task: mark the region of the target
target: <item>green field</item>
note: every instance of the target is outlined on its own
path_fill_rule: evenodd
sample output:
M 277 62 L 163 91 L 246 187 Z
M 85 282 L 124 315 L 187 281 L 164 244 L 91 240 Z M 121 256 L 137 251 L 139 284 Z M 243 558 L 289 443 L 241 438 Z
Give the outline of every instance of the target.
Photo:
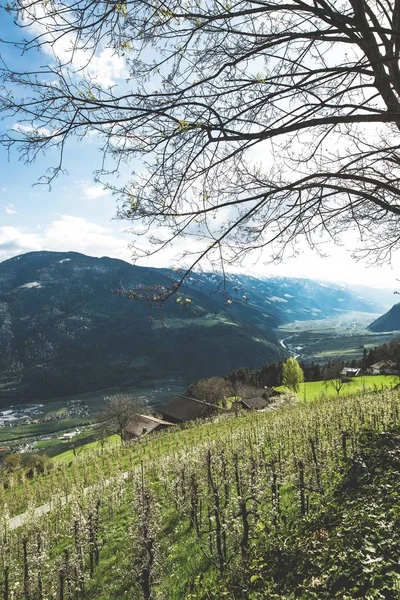
M 390 334 L 362 334 L 334 337 L 330 336 L 324 337 L 319 337 L 309 340 L 310 345 L 305 347 L 309 353 L 308 361 L 322 362 L 336 358 L 346 361 L 361 359 L 363 355 L 364 349 L 368 350 L 388 342 L 398 335 Z M 303 339 L 298 344 L 304 343 Z
M 42 435 L 49 435 L 54 434 L 88 424 L 93 420 L 87 417 L 86 418 L 66 419 L 51 421 L 40 423 L 24 425 L 10 428 L 0 428 L 0 443 L 15 442 L 27 439 L 40 437 Z
M 76 455 L 83 459 L 85 456 L 89 458 L 94 455 L 100 454 L 102 450 L 101 442 L 97 441 L 95 436 L 90 436 L 87 438 L 81 438 L 82 444 L 77 450 Z M 75 456 L 72 449 L 65 450 L 65 445 L 54 456 L 54 461 L 60 463 L 73 461 Z M 108 451 L 114 447 L 121 445 L 121 441 L 119 435 L 111 435 L 106 440 L 104 446 L 105 450 Z
M 53 439 L 39 440 L 34 444 L 34 451 L 44 454 L 56 460 L 72 460 L 74 456 L 84 454 L 93 450 L 100 450 L 101 446 L 97 439 L 97 431 L 95 425 L 90 425 L 83 428 L 80 433 L 74 436 L 72 440 L 64 440 L 54 437 Z M 119 436 L 110 436 L 106 442 L 107 446 L 112 443 L 115 443 L 114 439 Z
M 399 377 L 391 375 L 371 375 L 352 378 L 351 382 L 345 383 L 340 392 L 340 396 L 344 396 L 365 391 L 392 390 L 400 383 Z M 299 401 L 313 401 L 321 397 L 337 397 L 337 393 L 335 389 L 329 385 L 327 386 L 325 381 L 311 381 L 300 384 L 300 388 L 298 394 Z M 78 448 L 78 452 L 87 453 L 100 451 L 100 444 L 96 439 L 96 431 L 91 427 L 85 429 L 82 433 L 74 438 L 74 443 Z M 73 459 L 73 451 L 70 449 L 66 450 L 70 445 L 70 443 L 61 443 L 57 440 L 50 442 L 44 442 L 42 448 L 45 449 L 45 453 L 53 457 L 58 461 L 68 461 Z M 120 443 L 119 437 L 115 435 L 107 439 L 107 444 L 114 445 Z M 287 391 L 283 385 L 275 388 L 283 392 Z
M 390 390 L 395 388 L 400 382 L 400 377 L 392 375 L 368 375 L 352 378 L 349 383 L 345 383 L 340 392 L 340 397 L 359 392 L 381 390 L 385 389 Z M 334 397 L 338 396 L 336 390 L 324 381 L 311 381 L 300 384 L 298 395 L 300 400 L 311 401 L 317 399 L 319 396 Z M 283 385 L 275 388 L 277 390 L 283 392 L 288 391 Z
M 73 447 L 78 454 L 100 449 L 100 445 L 96 440 L 96 430 L 93 424 L 96 422 L 96 415 L 104 405 L 103 397 L 98 393 L 89 393 L 84 398 L 86 403 L 91 407 L 93 414 L 90 418 L 67 419 L 0 429 L 0 444 L 15 446 L 28 443 L 36 440 L 33 449 L 61 461 L 71 461 L 74 455 Z M 399 377 L 386 375 L 374 376 L 355 377 L 349 383 L 345 383 L 340 392 L 340 397 L 362 391 L 386 389 L 393 389 L 399 382 Z M 301 401 L 312 401 L 321 396 L 330 397 L 337 397 L 337 391 L 323 381 L 310 382 L 300 384 L 298 396 Z M 64 411 L 67 404 L 67 399 L 59 399 L 45 406 L 44 410 L 46 415 L 53 414 Z M 61 433 L 79 427 L 80 431 L 71 441 L 59 440 Z M 278 386 L 277 391 L 286 392 L 285 386 Z M 43 436 L 52 438 L 41 440 Z M 110 443 L 115 443 L 115 436 Z
M 158 329 L 166 327 L 173 329 L 178 329 L 185 328 L 189 326 L 200 327 L 212 327 L 220 325 L 229 325 L 239 327 L 238 323 L 233 322 L 223 315 L 219 316 L 214 314 L 208 314 L 204 316 L 181 319 L 172 317 L 161 320 L 154 320 L 152 327 L 154 329 Z

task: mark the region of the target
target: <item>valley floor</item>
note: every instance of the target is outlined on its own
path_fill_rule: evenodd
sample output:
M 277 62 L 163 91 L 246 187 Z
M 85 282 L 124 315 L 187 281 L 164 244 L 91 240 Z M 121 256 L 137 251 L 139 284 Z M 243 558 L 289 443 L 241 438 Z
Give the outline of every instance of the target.
M 316 362 L 323 363 L 334 359 L 348 361 L 355 359 L 361 359 L 364 351 L 385 343 L 399 336 L 399 332 L 374 333 L 367 329 L 368 325 L 378 317 L 374 313 L 344 312 L 335 317 L 306 321 L 296 321 L 288 325 L 284 325 L 277 330 L 281 345 L 300 360 L 306 362 Z
M 181 393 L 187 388 L 187 384 L 181 379 L 156 380 L 151 384 L 101 390 L 49 400 L 44 403 L 17 405 L 5 408 L 0 408 L 0 456 L 10 448 L 18 452 L 39 452 L 52 457 L 58 457 L 62 460 L 71 460 L 73 455 L 72 447 L 80 452 L 84 446 L 94 446 L 98 437 L 96 426 L 100 412 L 104 409 L 105 403 L 104 398 L 115 394 L 132 394 L 139 397 L 152 410 L 175 394 Z M 85 407 L 85 416 L 75 414 L 65 417 L 72 406 L 82 403 Z M 31 423 L 9 427 L 14 422 L 5 420 L 11 418 L 20 419 L 24 416 L 31 417 Z M 73 433 L 72 440 L 63 439 L 64 433 Z M 2 417 L 2 413 L 7 413 L 7 417 Z M 32 414 L 32 406 L 36 407 Z

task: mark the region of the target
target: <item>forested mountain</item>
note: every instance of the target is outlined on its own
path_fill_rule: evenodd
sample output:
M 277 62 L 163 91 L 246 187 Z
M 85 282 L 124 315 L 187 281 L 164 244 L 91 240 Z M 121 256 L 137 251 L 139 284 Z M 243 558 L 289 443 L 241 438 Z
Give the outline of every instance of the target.
M 0 263 L 0 402 L 15 397 L 42 398 L 108 387 L 126 382 L 136 383 L 157 378 L 179 376 L 188 381 L 204 376 L 223 374 L 239 366 L 257 365 L 282 358 L 284 353 L 275 333 L 276 326 L 290 321 L 324 317 L 345 310 L 382 311 L 382 307 L 347 289 L 306 280 L 282 278 L 264 280 L 238 275 L 231 276 L 224 282 L 218 274 L 193 274 L 177 294 L 164 303 L 161 311 L 142 300 L 131 300 L 116 290 L 168 287 L 177 275 L 173 271 L 133 266 L 121 260 L 89 257 L 78 253 L 32 252 Z
M 369 327 L 370 330 L 376 332 L 392 331 L 396 331 L 400 330 L 400 303 L 393 306 L 389 311 L 371 323 Z
M 261 310 L 263 321 L 266 317 L 270 325 L 274 326 L 298 320 L 320 319 L 339 314 L 344 311 L 356 311 L 378 313 L 384 306 L 389 307 L 393 293 L 385 290 L 374 290 L 363 286 L 347 287 L 330 283 L 307 279 L 283 277 L 261 279 L 245 275 L 230 275 L 223 285 L 221 275 L 208 273 L 202 274 L 197 274 L 189 279 L 188 284 L 191 288 L 195 287 L 212 294 L 218 289 L 225 293 L 225 297 L 237 298 L 240 302 L 232 306 L 231 310 L 237 310 L 241 315 L 247 313 L 246 305 Z

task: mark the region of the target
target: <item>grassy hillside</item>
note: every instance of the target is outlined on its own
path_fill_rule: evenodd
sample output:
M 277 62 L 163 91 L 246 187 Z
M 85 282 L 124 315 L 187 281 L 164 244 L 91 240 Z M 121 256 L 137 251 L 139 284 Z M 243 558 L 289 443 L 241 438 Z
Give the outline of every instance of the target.
M 398 583 L 399 517 L 396 498 L 400 491 L 398 438 L 400 397 L 398 392 L 384 391 L 299 404 L 266 413 L 224 418 L 142 440 L 124 448 L 112 447 L 104 452 L 77 458 L 70 465 L 61 464 L 45 476 L 19 482 L 17 475 L 0 498 L 0 591 L 4 598 L 81 598 L 107 600 L 120 597 L 177 600 L 292 598 L 397 598 Z M 23 526 L 8 532 L 6 502 L 14 514 L 30 505 L 31 516 Z M 53 495 L 53 511 L 39 519 L 33 515 L 32 507 L 50 499 Z M 61 504 L 68 491 L 68 504 Z
M 394 375 L 367 375 L 352 378 L 349 382 L 344 384 L 340 391 L 340 396 L 343 396 L 360 392 L 371 391 L 376 391 L 384 389 L 392 389 L 398 385 L 400 381 L 399 377 Z M 311 381 L 300 384 L 298 395 L 301 400 L 312 401 L 323 395 L 330 397 L 337 397 L 337 391 L 325 381 Z M 287 389 L 283 386 L 276 387 L 277 391 L 285 392 Z
M 57 421 L 42 422 L 33 424 L 0 428 L 0 446 L 9 446 L 15 451 L 24 453 L 33 450 L 62 461 L 71 461 L 75 453 L 86 453 L 101 446 L 95 441 L 98 436 L 95 424 L 98 420 L 98 412 L 104 408 L 104 396 L 120 391 L 140 395 L 152 395 L 152 407 L 156 410 L 162 398 L 169 398 L 173 389 L 179 394 L 184 388 L 181 382 L 177 381 L 174 388 L 138 388 L 115 390 L 104 390 L 98 393 L 94 392 L 79 396 L 89 407 L 91 411 L 89 417 L 70 418 Z M 361 392 L 395 388 L 399 383 L 399 377 L 391 375 L 383 376 L 364 376 L 354 378 L 344 385 L 340 392 L 340 396 Z M 337 397 L 337 391 L 323 381 L 310 381 L 300 385 L 298 396 L 301 401 L 314 401 L 321 396 L 330 397 Z M 40 409 L 42 417 L 64 412 L 68 407 L 68 398 L 51 401 Z M 79 429 L 70 442 L 60 439 L 63 432 L 75 430 Z M 278 386 L 277 391 L 286 392 L 284 386 Z

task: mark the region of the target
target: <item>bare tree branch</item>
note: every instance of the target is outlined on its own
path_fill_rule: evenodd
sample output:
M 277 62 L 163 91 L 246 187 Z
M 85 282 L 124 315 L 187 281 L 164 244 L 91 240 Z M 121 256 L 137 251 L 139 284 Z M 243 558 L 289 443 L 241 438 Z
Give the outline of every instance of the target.
M 71 0 L 51 1 L 13 0 L 1 4 L 25 31 L 26 40 L 14 42 L 26 55 L 39 48 L 44 54 L 46 66 L 22 72 L 1 62 L 0 116 L 10 125 L 0 140 L 10 152 L 15 147 L 24 161 L 32 161 L 42 152 L 58 153 L 58 160 L 40 182 L 50 184 L 63 169 L 64 148 L 71 139 L 93 134 L 102 146 L 103 161 L 95 177 L 114 192 L 119 202 L 118 217 L 132 222 L 134 258 L 162 251 L 183 237 L 188 240 L 182 261 L 182 276 L 165 294 L 173 293 L 187 274 L 207 258 L 219 264 L 237 262 L 268 247 L 271 259 L 278 259 L 301 238 L 317 249 L 320 238 L 339 242 L 342 233 L 353 228 L 359 238 L 361 256 L 387 261 L 400 242 L 400 178 L 400 42 L 398 0 L 294 0 L 287 2 L 255 0 L 196 0 L 97 1 Z M 93 59 L 106 49 L 114 59 L 124 59 L 125 76 L 106 86 L 93 70 Z M 111 179 L 123 163 L 139 165 L 139 171 L 120 187 Z

